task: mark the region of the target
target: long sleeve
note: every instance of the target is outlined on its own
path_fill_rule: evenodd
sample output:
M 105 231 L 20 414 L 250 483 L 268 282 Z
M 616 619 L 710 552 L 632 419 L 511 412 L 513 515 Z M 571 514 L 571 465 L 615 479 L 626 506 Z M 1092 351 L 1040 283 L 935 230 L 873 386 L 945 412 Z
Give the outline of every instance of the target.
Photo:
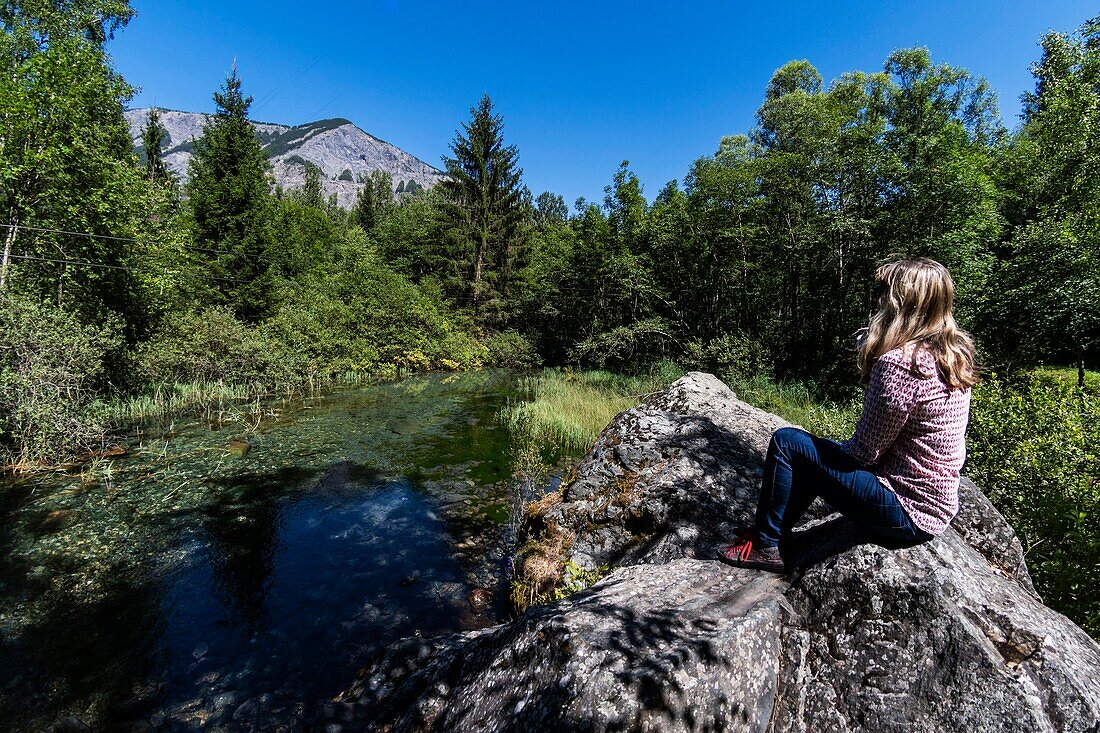
M 869 466 L 875 465 L 897 437 L 908 419 L 916 399 L 916 393 L 921 380 L 911 373 L 907 359 L 903 358 L 901 350 L 896 350 L 880 356 L 872 369 L 870 382 L 865 393 L 862 413 L 858 421 L 852 438 L 842 443 L 841 447 L 859 461 Z

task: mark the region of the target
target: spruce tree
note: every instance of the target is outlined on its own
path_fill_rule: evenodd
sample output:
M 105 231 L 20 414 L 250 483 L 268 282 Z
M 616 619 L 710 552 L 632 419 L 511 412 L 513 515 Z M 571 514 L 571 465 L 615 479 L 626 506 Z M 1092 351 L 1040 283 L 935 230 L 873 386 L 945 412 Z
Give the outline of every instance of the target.
M 491 98 L 486 94 L 471 112 L 472 118 L 455 137 L 450 146 L 454 156 L 442 159 L 448 176 L 440 183 L 445 197 L 451 240 L 457 242 L 469 276 L 468 289 L 476 311 L 483 302 L 506 291 L 509 268 L 523 216 L 521 170 L 517 167 L 518 149 L 503 143 L 503 117 L 494 114 Z
M 319 209 L 323 209 L 325 205 L 324 193 L 321 181 L 321 169 L 315 164 L 306 160 L 304 183 L 302 189 L 297 192 L 297 197 L 302 203 Z
M 168 133 L 160 121 L 158 110 L 154 107 L 149 110 L 146 125 L 142 133 L 142 147 L 145 157 L 145 170 L 148 180 L 152 182 L 162 182 L 171 184 L 171 175 L 163 159 L 164 146 L 168 141 Z
M 389 173 L 379 169 L 370 172 L 365 181 L 363 187 L 358 193 L 354 213 L 355 219 L 364 230 L 370 230 L 375 227 L 386 210 L 393 205 L 394 192 L 392 186 L 392 179 Z
M 209 284 L 208 296 L 214 302 L 229 305 L 239 317 L 248 322 L 258 321 L 268 310 L 270 290 L 266 264 L 271 237 L 269 225 L 272 204 L 267 159 L 248 119 L 252 98 L 241 94 L 241 81 L 234 67 L 221 90 L 215 93 L 216 112 L 209 119 L 202 136 L 195 141 L 194 152 L 189 165 L 188 198 L 193 220 L 195 243 L 204 251 Z

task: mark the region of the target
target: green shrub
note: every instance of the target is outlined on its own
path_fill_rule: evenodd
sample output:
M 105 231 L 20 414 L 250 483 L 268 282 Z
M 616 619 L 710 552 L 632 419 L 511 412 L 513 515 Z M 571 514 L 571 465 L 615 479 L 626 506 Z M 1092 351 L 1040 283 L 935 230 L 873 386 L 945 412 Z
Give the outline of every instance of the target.
M 537 366 L 542 362 L 532 343 L 525 336 L 514 330 L 508 330 L 498 333 L 492 334 L 485 340 L 488 351 L 488 362 L 495 366 L 513 368 L 528 368 Z
M 382 364 L 393 364 L 411 369 L 446 368 L 445 360 L 465 368 L 480 366 L 488 355 L 487 348 L 457 324 L 436 300 L 406 277 L 388 268 L 368 244 L 359 242 L 342 253 L 343 267 L 322 277 L 311 277 L 287 286 L 279 308 L 263 328 L 269 338 L 284 345 L 285 352 L 297 355 L 315 372 L 323 375 L 340 374 L 350 371 L 372 371 Z
M 1080 390 L 1053 375 L 1034 373 L 1014 382 L 994 375 L 975 388 L 968 442 L 967 474 L 986 492 L 1016 530 L 1026 550 L 1029 569 L 1045 601 L 1086 628 L 1094 636 L 1100 636 L 1100 398 L 1095 394 Z
M 44 462 L 62 462 L 101 443 L 105 430 L 93 407 L 99 380 L 103 377 L 106 357 L 121 346 L 120 325 L 115 322 L 101 328 L 81 325 L 74 316 L 45 302 L 40 303 L 0 293 L 0 457 L 4 464 L 27 467 Z
M 433 366 L 441 368 L 453 369 L 457 368 L 470 369 L 477 369 L 484 365 L 490 358 L 490 352 L 488 346 L 469 332 L 451 326 L 447 331 L 442 341 L 434 350 L 435 357 L 433 361 Z
M 671 335 L 675 329 L 663 319 L 655 317 L 641 320 L 597 334 L 574 345 L 569 356 L 570 362 L 602 368 L 626 368 L 632 364 L 653 362 L 664 358 L 673 348 L 674 340 Z
M 751 378 L 757 375 L 771 375 L 771 367 L 766 358 L 767 350 L 757 341 L 739 333 L 729 333 L 712 340 L 705 344 L 698 342 L 690 342 L 685 349 L 685 362 L 695 369 L 700 369 L 741 379 Z
M 274 390 L 298 381 L 295 361 L 260 330 L 240 322 L 228 307 L 216 306 L 197 312 L 172 315 L 157 334 L 138 351 L 138 370 L 146 382 L 153 386 L 183 383 L 247 385 Z

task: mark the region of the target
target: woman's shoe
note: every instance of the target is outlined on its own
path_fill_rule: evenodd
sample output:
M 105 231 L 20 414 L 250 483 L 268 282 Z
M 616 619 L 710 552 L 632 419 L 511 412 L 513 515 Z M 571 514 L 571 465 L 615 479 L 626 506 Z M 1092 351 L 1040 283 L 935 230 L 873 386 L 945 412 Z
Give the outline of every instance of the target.
M 778 548 L 754 544 L 753 535 L 751 531 L 743 533 L 733 544 L 720 547 L 718 551 L 719 559 L 731 565 L 739 567 L 759 569 L 777 573 L 785 573 L 785 565 Z

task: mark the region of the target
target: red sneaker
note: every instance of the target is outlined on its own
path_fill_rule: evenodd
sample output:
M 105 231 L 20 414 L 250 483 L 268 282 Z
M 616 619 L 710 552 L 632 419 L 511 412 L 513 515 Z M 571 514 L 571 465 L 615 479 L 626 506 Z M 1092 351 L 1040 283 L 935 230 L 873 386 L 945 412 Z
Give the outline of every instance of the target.
M 765 570 L 770 572 L 781 573 L 785 572 L 785 564 L 779 552 L 778 547 L 771 547 L 754 544 L 752 530 L 745 532 L 738 537 L 733 544 L 720 547 L 718 551 L 719 559 L 733 566 Z

